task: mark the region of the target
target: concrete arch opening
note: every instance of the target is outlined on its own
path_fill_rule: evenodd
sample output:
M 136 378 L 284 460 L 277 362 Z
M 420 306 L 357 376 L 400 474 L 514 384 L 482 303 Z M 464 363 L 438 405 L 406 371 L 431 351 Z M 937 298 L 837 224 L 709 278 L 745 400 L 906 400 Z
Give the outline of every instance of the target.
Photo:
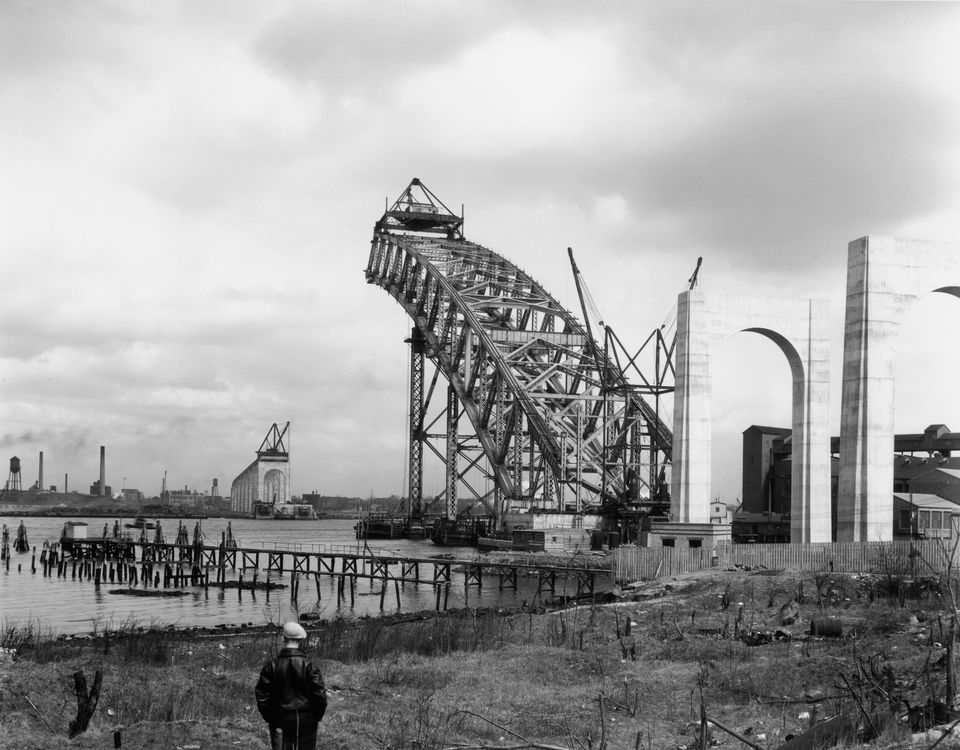
M 789 363 L 792 381 L 793 472 L 791 482 L 791 542 L 800 543 L 831 541 L 830 507 L 829 374 L 828 307 L 826 301 L 722 294 L 693 290 L 679 295 L 674 417 L 674 444 L 671 504 L 672 521 L 681 524 L 709 524 L 711 453 L 712 392 L 711 361 L 721 343 L 740 331 L 759 333 L 777 344 Z
M 904 315 L 927 293 L 937 292 L 960 297 L 960 244 L 867 236 L 849 243 L 848 256 L 844 346 L 837 541 L 886 541 L 892 539 L 894 412 L 894 374 L 896 341 Z
M 750 440 L 756 430 L 747 434 L 749 428 L 773 427 L 788 432 L 792 417 L 792 400 L 788 397 L 792 387 L 792 369 L 781 349 L 766 337 L 747 332 L 738 332 L 725 339 L 715 352 L 711 362 L 712 396 L 711 505 L 715 522 L 723 511 L 717 504 L 721 500 L 731 511 L 738 507 L 741 511 L 750 513 L 767 511 L 778 515 L 789 510 L 789 473 L 779 480 L 780 494 L 774 494 L 774 465 L 770 461 L 772 445 L 754 457 Z M 761 468 L 756 465 L 754 458 L 760 459 Z M 747 467 L 748 455 L 752 466 Z
M 288 501 L 286 476 L 284 472 L 278 469 L 271 469 L 264 474 L 263 480 L 264 496 L 268 502 L 276 504 L 282 504 Z
M 903 316 L 895 341 L 894 362 L 895 393 L 894 408 L 894 435 L 919 433 L 932 424 L 944 424 L 954 430 L 960 423 L 960 398 L 953 397 L 952 379 L 955 373 L 960 371 L 960 347 L 955 346 L 957 331 L 960 326 L 960 305 L 954 294 L 931 291 L 920 298 Z

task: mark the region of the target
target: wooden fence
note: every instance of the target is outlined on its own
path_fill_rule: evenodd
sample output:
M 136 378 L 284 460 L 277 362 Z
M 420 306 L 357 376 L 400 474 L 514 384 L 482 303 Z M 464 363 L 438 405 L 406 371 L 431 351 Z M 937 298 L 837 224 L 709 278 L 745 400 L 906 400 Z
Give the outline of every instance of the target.
M 927 540 L 859 543 L 834 543 L 799 545 L 781 544 L 720 544 L 714 552 L 706 548 L 692 549 L 683 548 L 622 546 L 614 550 L 613 572 L 616 582 L 644 580 L 714 568 L 722 570 L 738 566 L 754 569 L 791 569 L 815 572 L 830 571 L 857 573 L 876 572 L 904 574 L 946 572 L 951 543 L 932 539 Z M 956 568 L 960 560 L 956 555 L 954 561 Z

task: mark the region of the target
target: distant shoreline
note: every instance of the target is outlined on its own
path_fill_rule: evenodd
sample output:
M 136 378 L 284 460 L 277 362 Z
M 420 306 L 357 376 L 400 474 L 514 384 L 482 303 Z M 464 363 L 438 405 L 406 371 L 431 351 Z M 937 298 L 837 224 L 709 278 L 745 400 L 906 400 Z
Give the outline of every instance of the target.
M 154 509 L 149 510 L 127 509 L 113 509 L 109 510 L 76 508 L 46 508 L 28 506 L 18 510 L 0 509 L 0 517 L 62 517 L 66 518 L 83 517 L 108 518 L 130 518 L 138 516 L 153 518 L 162 518 L 203 520 L 211 518 L 255 520 L 248 514 L 230 511 L 219 511 L 199 513 L 170 511 L 158 512 Z M 330 519 L 345 520 L 359 518 L 359 514 L 334 511 L 317 513 L 316 520 Z M 261 519 L 255 519 L 269 521 L 285 519 Z M 301 521 L 306 519 L 289 519 Z

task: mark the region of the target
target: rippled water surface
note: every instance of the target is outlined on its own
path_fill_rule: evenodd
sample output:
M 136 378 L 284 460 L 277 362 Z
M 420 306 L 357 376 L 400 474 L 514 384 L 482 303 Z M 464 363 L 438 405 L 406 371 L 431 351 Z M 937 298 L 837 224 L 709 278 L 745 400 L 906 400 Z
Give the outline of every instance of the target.
M 150 598 L 110 594 L 111 590 L 127 588 L 127 583 L 104 583 L 96 590 L 93 581 L 43 576 L 38 556 L 44 541 L 59 541 L 65 518 L 24 518 L 30 544 L 37 549 L 37 573 L 31 573 L 31 554 L 12 553 L 9 569 L 0 566 L 0 625 L 31 624 L 53 633 L 86 633 L 96 629 L 115 628 L 133 621 L 140 625 L 171 624 L 182 626 L 280 622 L 290 618 L 293 612 L 289 589 L 273 590 L 268 603 L 265 593 L 214 588 L 186 588 L 187 596 Z M 239 546 L 329 552 L 362 551 L 362 544 L 354 540 L 353 520 L 275 521 L 233 519 L 230 526 Z M 316 612 L 323 618 L 377 614 L 380 610 L 381 583 L 358 580 L 354 605 L 347 603 L 337 609 L 334 579 L 321 576 L 319 602 L 313 581 L 300 580 L 298 611 Z M 537 581 L 521 579 L 519 591 L 498 591 L 498 576 L 485 576 L 483 588 L 464 587 L 463 574 L 455 574 L 447 606 L 518 606 L 523 600 L 535 601 Z M 372 540 L 369 547 L 376 552 L 422 557 L 454 552 L 466 557 L 476 553 L 470 548 L 440 548 L 425 540 Z M 434 586 L 407 584 L 401 589 L 400 612 L 435 608 Z M 225 519 L 204 519 L 200 525 L 207 544 L 218 544 L 228 524 Z M 81 518 L 89 524 L 88 536 L 100 536 L 105 518 Z M 177 520 L 162 521 L 165 540 L 172 543 L 177 533 Z M 398 612 L 395 593 L 391 585 L 385 598 L 384 613 Z M 7 517 L 1 519 L 14 539 L 21 518 Z M 192 539 L 196 520 L 184 521 Z M 421 577 L 432 575 L 421 570 Z M 115 519 L 108 520 L 111 530 Z

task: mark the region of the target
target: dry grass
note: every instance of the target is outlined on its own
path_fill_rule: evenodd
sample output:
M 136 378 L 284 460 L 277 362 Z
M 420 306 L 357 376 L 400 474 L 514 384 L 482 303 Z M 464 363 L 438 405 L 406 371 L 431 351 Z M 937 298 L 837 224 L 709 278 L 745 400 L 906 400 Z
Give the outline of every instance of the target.
M 803 714 L 815 708 L 821 718 L 840 712 L 857 713 L 853 692 L 870 709 L 886 702 L 878 684 L 915 705 L 943 692 L 944 672 L 930 667 L 942 654 L 943 601 L 933 589 L 915 599 L 885 594 L 891 583 L 832 577 L 715 573 L 688 577 L 663 596 L 543 614 L 466 613 L 398 624 L 372 619 L 354 625 L 338 620 L 310 630 L 309 649 L 321 664 L 330 693 L 330 708 L 321 728 L 321 747 L 345 749 L 426 750 L 468 743 L 499 747 L 527 740 L 571 748 L 670 748 L 693 745 L 697 729 L 701 685 L 708 715 L 771 749 L 810 724 Z M 18 661 L 0 667 L 0 748 L 111 748 L 113 731 L 120 729 L 125 747 L 166 749 L 193 743 L 203 748 L 266 747 L 266 733 L 252 700 L 258 667 L 277 650 L 276 634 L 259 632 L 205 636 L 142 628 L 128 622 L 117 631 L 81 642 L 58 641 L 36 628 L 0 630 L 0 643 L 19 648 Z M 103 694 L 87 733 L 69 742 L 65 730 L 76 709 L 71 676 L 76 669 L 104 671 Z M 740 634 L 774 631 L 780 606 L 795 599 L 801 613 L 797 624 L 783 628 L 796 637 L 751 647 Z M 811 617 L 839 615 L 849 636 L 842 639 L 805 639 Z M 871 748 L 905 747 L 904 730 L 893 726 Z M 715 729 L 727 748 L 742 746 Z M 820 701 L 805 702 L 811 691 L 819 691 Z

